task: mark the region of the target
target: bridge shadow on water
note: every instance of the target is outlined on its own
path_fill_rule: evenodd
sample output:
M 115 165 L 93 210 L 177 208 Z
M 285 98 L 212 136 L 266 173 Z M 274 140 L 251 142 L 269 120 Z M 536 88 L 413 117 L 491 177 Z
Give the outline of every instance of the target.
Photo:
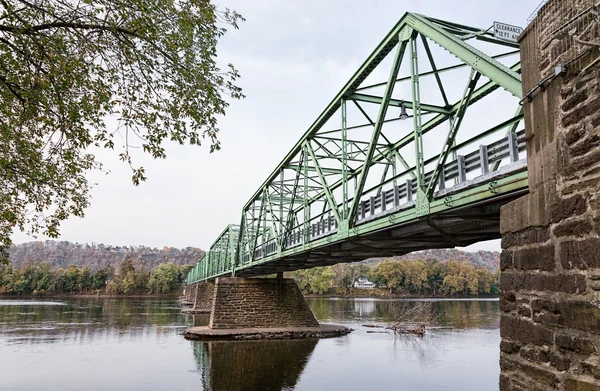
M 318 342 L 314 340 L 260 341 L 218 341 L 192 342 L 194 355 L 201 378 L 204 390 L 221 391 L 245 391 L 290 390 L 294 389 L 302 374 Z

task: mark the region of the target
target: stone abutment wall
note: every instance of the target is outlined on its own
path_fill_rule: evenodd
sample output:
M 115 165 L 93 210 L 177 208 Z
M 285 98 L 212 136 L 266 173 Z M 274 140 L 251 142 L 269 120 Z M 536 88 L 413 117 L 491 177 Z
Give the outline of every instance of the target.
M 500 390 L 527 390 L 600 391 L 600 86 L 600 48 L 578 42 L 600 42 L 600 29 L 588 7 L 596 7 L 597 0 L 550 0 L 520 37 L 523 88 L 524 94 L 538 85 L 541 80 L 553 74 L 557 64 L 567 64 L 567 73 L 548 81 L 524 102 L 528 154 L 529 194 L 503 207 L 501 211 L 502 254 L 501 259 L 501 367 Z

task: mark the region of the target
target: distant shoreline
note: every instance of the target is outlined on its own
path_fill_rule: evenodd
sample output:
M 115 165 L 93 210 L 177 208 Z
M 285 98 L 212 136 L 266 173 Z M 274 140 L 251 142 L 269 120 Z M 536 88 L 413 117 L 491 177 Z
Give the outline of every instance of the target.
M 363 294 L 354 293 L 352 294 L 304 294 L 304 298 L 335 298 L 339 299 L 360 298 L 387 299 L 478 299 L 482 298 L 487 299 L 498 299 L 500 295 L 495 295 L 491 294 L 487 295 L 419 295 L 397 294 L 390 294 L 382 295 L 365 293 Z M 155 294 L 132 294 L 128 295 L 122 294 L 118 295 L 102 294 L 83 293 L 81 294 L 26 294 L 22 295 L 16 294 L 0 294 L 0 300 L 5 299 L 49 299 L 72 298 L 150 298 L 173 299 L 178 299 L 181 293 Z
M 367 289 L 363 289 L 367 292 L 357 292 L 355 287 L 350 293 L 330 292 L 323 294 L 304 294 L 304 298 L 365 298 L 388 299 L 464 299 L 491 298 L 496 299 L 501 296 L 497 294 L 464 295 L 418 295 L 402 293 L 391 293 L 387 292 L 383 293 L 380 289 L 375 290 Z
M 361 298 L 384 299 L 498 299 L 501 297 L 498 295 L 473 295 L 469 296 L 461 295 L 436 295 L 438 296 L 424 295 L 420 296 L 416 295 L 392 295 L 386 296 L 354 295 L 332 295 L 326 294 L 322 295 L 314 294 L 308 294 L 303 296 L 306 298 L 333 298 L 340 299 Z

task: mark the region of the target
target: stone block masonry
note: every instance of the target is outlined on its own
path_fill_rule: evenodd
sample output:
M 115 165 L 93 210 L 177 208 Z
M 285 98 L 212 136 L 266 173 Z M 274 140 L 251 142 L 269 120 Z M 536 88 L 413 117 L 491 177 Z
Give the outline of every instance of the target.
M 195 291 L 195 296 L 194 305 L 193 309 L 197 311 L 210 312 L 212 308 L 214 297 L 214 288 L 215 284 L 211 282 L 202 282 L 196 284 Z
M 291 327 L 318 327 L 319 324 L 298 287 L 294 279 L 272 278 L 218 278 L 215 284 L 214 297 L 209 325 L 210 329 L 278 328 Z
M 501 365 L 500 391 L 524 390 L 600 391 L 600 61 L 596 61 L 600 52 L 597 47 L 586 47 L 575 40 L 600 42 L 600 29 L 589 9 L 597 6 L 598 0 L 549 0 L 520 38 L 523 88 L 524 94 L 537 86 L 540 81 L 553 73 L 557 64 L 567 65 L 567 73 L 551 80 L 524 102 L 524 110 L 527 144 L 529 183 L 529 194 L 501 208 L 502 253 L 501 258 Z

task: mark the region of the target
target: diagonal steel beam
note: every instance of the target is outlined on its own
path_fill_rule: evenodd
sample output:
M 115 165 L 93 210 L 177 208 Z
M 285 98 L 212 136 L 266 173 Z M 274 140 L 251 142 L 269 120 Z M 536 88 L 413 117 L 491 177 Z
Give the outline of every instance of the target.
M 263 193 L 261 197 L 260 209 L 259 214 L 257 221 L 257 226 L 255 231 L 254 228 L 254 220 L 255 222 L 254 214 L 251 224 L 252 228 L 255 232 L 253 234 L 253 244 L 250 249 L 251 262 L 255 261 L 255 252 L 259 235 L 258 234 L 260 230 L 260 223 L 261 223 L 264 204 L 264 193 Z M 264 192 L 264 188 L 263 191 Z
M 406 161 L 403 157 L 397 150 L 393 150 L 392 152 L 394 156 L 394 158 L 397 158 L 404 167 L 406 170 L 408 167 L 408 165 Z M 365 117 L 371 124 L 371 125 L 375 125 L 375 124 L 360 105 L 354 100 L 353 101 L 353 102 Z M 382 135 L 388 143 L 390 145 L 392 144 L 382 132 Z M 411 173 L 412 176 L 415 177 L 415 173 Z M 386 165 L 386 169 L 387 171 L 387 167 Z
M 392 150 L 394 157 L 398 159 L 405 170 L 409 170 L 409 166 L 405 159 L 400 154 L 397 150 Z M 413 170 L 409 174 L 414 178 L 416 178 L 416 175 Z
M 476 90 L 473 94 L 468 104 L 471 105 L 498 89 L 498 85 L 492 81 L 488 81 Z M 448 119 L 448 116 L 442 114 L 438 114 L 422 126 L 422 133 L 424 134 L 430 131 L 444 122 Z M 390 147 L 397 150 L 407 145 L 413 141 L 414 136 L 412 133 L 404 137 Z M 388 158 L 386 154 L 382 153 L 374 156 L 372 160 L 376 163 Z M 452 111 L 455 112 L 459 108 L 461 101 L 457 101 L 452 107 Z M 333 190 L 342 184 L 341 180 L 330 185 Z M 521 69 L 520 62 L 511 67 L 512 70 L 517 71 Z M 360 170 L 356 170 L 352 177 L 356 178 L 356 176 Z M 324 195 L 324 192 L 317 195 L 319 197 Z M 413 166 L 411 170 L 416 169 Z
M 466 110 L 469 106 L 468 102 L 469 102 L 479 80 L 481 75 L 481 74 L 473 69 L 469 77 L 469 82 L 466 87 L 458 110 L 457 110 L 448 133 L 437 164 L 435 168 L 427 188 L 426 194 L 429 198 L 432 195 L 439 178 L 441 172 L 451 151 L 454 150 L 455 141 L 457 133 L 462 123 Z
M 336 202 L 329 186 L 319 164 L 318 160 L 315 155 L 312 146 L 308 140 L 304 143 L 312 159 L 314 167 L 319 175 L 320 180 L 328 203 L 329 203 L 330 207 L 333 212 L 338 223 L 339 224 L 341 220 L 340 214 L 337 202 Z
M 426 36 L 477 70 L 485 76 L 499 85 L 508 91 L 516 97 L 521 98 L 522 94 L 521 79 L 520 75 L 512 71 L 507 67 L 449 33 L 425 17 L 417 14 L 410 14 L 407 20 L 407 24 Z
M 294 182 L 291 202 L 289 203 L 290 207 L 287 215 L 285 224 L 286 226 L 281 235 L 279 248 L 282 248 L 285 241 L 285 237 L 287 233 L 291 230 L 293 223 L 292 217 L 294 216 L 294 207 L 296 200 L 296 196 L 298 192 L 298 188 L 300 179 L 300 170 L 297 170 Z M 300 161 L 302 161 L 304 152 L 302 149 L 300 156 Z
M 401 40 L 397 45 L 397 49 L 395 57 L 392 64 L 388 81 L 381 103 L 377 119 L 373 131 L 370 143 L 360 173 L 360 178 L 355 189 L 355 192 L 349 212 L 349 225 L 353 225 L 356 212 L 358 207 L 358 203 L 364 187 L 371 163 L 374 152 L 389 105 L 389 101 L 393 92 L 395 81 L 397 77 L 407 44 L 407 40 Z M 404 35 L 401 31 L 400 36 Z
M 426 221 L 427 225 L 444 237 L 446 239 L 452 243 L 457 246 L 462 247 L 464 246 L 464 244 L 458 240 L 454 238 L 443 229 L 435 223 L 432 219 L 426 217 Z
M 356 100 L 351 100 L 363 115 L 369 122 L 373 127 L 375 124 L 372 120 L 364 110 L 358 103 Z M 391 144 L 390 140 L 382 133 L 381 134 L 382 138 L 383 137 L 387 144 Z
M 279 236 L 279 230 L 275 224 L 279 222 L 276 215 L 274 211 L 273 204 L 270 195 L 270 193 L 267 187 L 266 192 L 266 196 L 269 209 L 271 215 L 270 220 L 272 230 L 273 229 L 275 236 Z
M 462 63 L 437 69 L 437 71 L 431 71 L 420 73 L 419 78 L 423 77 L 438 74 L 445 72 L 470 66 L 469 64 Z M 506 57 L 515 55 L 520 53 L 519 49 L 512 51 L 496 55 L 491 57 L 493 59 L 500 59 Z M 383 86 L 387 83 L 385 82 L 381 82 L 361 87 L 356 89 L 356 91 L 362 91 Z M 410 80 L 410 76 L 405 77 L 397 78 L 396 82 L 404 82 Z
M 434 60 L 428 43 L 426 37 L 422 34 L 420 34 L 421 39 L 431 66 L 437 83 L 441 94 L 446 106 L 450 105 L 449 104 L 441 79 Z

